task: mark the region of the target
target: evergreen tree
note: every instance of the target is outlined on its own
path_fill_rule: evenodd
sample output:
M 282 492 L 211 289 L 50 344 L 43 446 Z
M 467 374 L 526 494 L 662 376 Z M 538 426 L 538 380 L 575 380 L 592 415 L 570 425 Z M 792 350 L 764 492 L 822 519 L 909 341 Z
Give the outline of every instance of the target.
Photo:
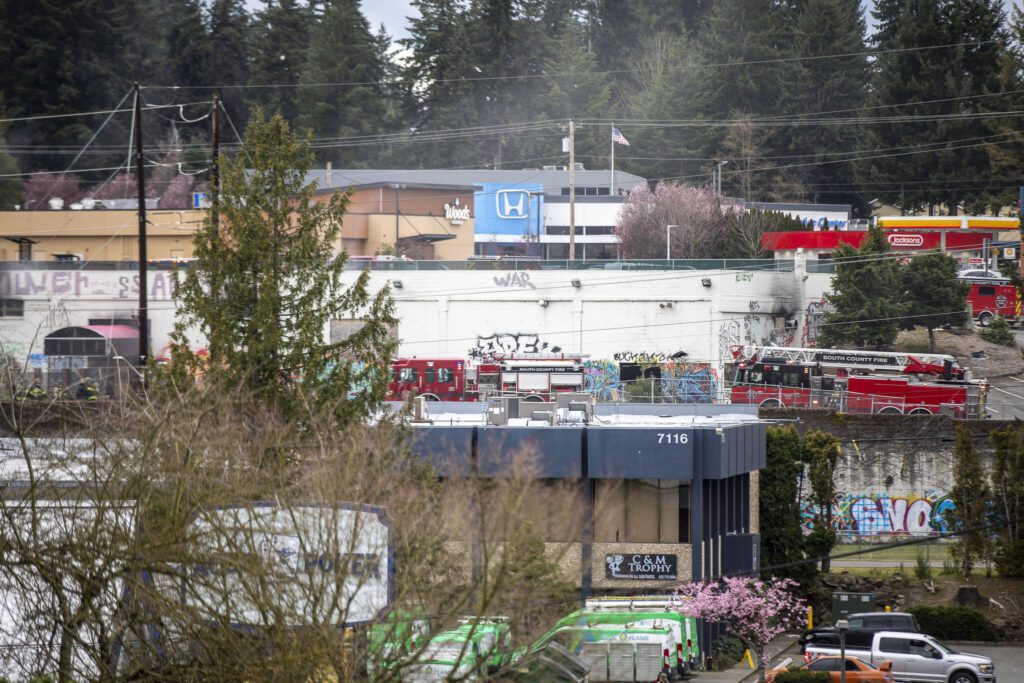
M 680 102 L 686 102 L 686 83 L 678 67 L 686 60 L 688 45 L 685 36 L 665 31 L 658 31 L 642 39 L 631 52 L 625 73 L 618 78 L 617 99 L 623 103 L 624 113 L 628 118 L 658 120 L 680 118 Z M 700 162 L 684 162 L 672 160 L 672 156 L 686 156 L 697 150 L 697 143 L 690 129 L 682 127 L 641 127 L 633 130 L 623 125 L 631 144 L 627 158 L 616 160 L 617 168 L 637 173 L 649 178 L 676 177 L 700 173 L 706 170 Z M 628 158 L 634 156 L 641 159 L 635 161 Z
M 952 553 L 959 565 L 962 576 L 966 579 L 970 577 L 974 563 L 988 554 L 990 531 L 986 529 L 988 508 L 990 503 L 990 492 L 979 454 L 974 445 L 970 429 L 957 425 L 953 453 L 953 486 L 950 490 L 950 498 L 956 506 L 947 510 L 947 522 L 953 531 L 959 532 Z
M 866 29 L 861 2 L 846 0 L 807 0 L 802 3 L 793 26 L 793 44 L 795 56 L 809 58 L 832 54 L 848 54 L 852 56 L 838 58 L 805 60 L 797 63 L 800 82 L 815 87 L 801 87 L 796 91 L 799 112 L 808 116 L 821 115 L 827 117 L 843 115 L 824 113 L 848 110 L 866 98 L 869 73 L 866 54 Z M 808 198 L 815 203 L 851 203 L 857 215 L 867 215 L 866 198 L 858 191 L 852 161 L 837 162 L 860 148 L 861 131 L 858 126 L 801 126 L 786 130 L 789 154 L 807 155 L 793 160 L 801 165 L 816 161 L 823 163 L 797 167 L 797 173 L 802 184 L 807 187 Z
M 801 436 L 792 425 L 781 427 L 771 427 L 767 430 L 766 465 L 759 474 L 759 524 L 761 536 L 762 565 L 768 567 L 798 563 L 805 558 L 805 537 L 802 530 L 802 521 L 799 483 L 803 469 Z M 809 578 L 816 569 L 813 565 L 796 565 L 773 573 L 799 579 Z
M 730 119 L 746 115 L 756 118 L 762 115 L 777 116 L 793 112 L 796 104 L 788 94 L 799 90 L 798 76 L 791 62 L 779 62 L 778 58 L 792 55 L 790 29 L 792 15 L 785 7 L 771 0 L 718 0 L 708 15 L 706 32 L 698 40 L 696 65 L 687 72 L 686 99 L 682 104 L 687 116 L 678 118 Z M 723 140 L 729 132 L 727 127 L 712 127 L 703 132 L 699 149 L 705 157 L 719 156 Z M 763 144 L 766 156 L 786 153 L 784 138 L 773 131 Z M 765 62 L 758 64 L 729 65 L 738 62 Z
M 821 570 L 826 573 L 830 571 L 830 561 L 829 556 L 837 541 L 837 536 L 833 522 L 833 506 L 836 496 L 835 472 L 841 452 L 839 440 L 833 435 L 825 432 L 811 431 L 804 436 L 803 447 L 803 458 L 807 465 L 808 477 L 811 489 L 811 499 L 815 508 L 814 527 L 811 534 L 806 541 L 809 556 L 821 558 Z
M 915 316 L 904 321 L 904 329 L 923 327 L 928 330 L 930 351 L 934 353 L 935 349 L 934 329 L 938 327 L 962 324 L 966 318 L 966 298 L 970 288 L 969 284 L 957 278 L 957 264 L 950 255 L 942 253 L 916 255 L 903 270 L 903 289 L 906 295 L 904 301 Z
M 546 118 L 567 122 L 570 118 L 581 119 L 600 119 L 606 117 L 608 104 L 611 98 L 611 90 L 605 74 L 597 72 L 596 56 L 587 49 L 585 32 L 577 22 L 570 20 L 566 24 L 548 51 L 549 55 L 544 64 L 544 73 L 560 75 L 546 79 L 547 90 L 543 100 L 546 105 Z M 576 141 L 576 158 L 596 160 L 594 165 L 607 167 L 611 132 L 610 127 L 604 124 L 577 128 Z M 546 152 L 541 146 L 534 155 L 541 156 Z M 550 146 L 551 140 L 541 140 L 541 144 Z
M 0 123 L 0 211 L 12 211 L 16 205 L 23 206 L 24 202 L 23 182 L 21 178 L 16 175 L 19 171 L 18 163 L 13 156 L 9 153 L 5 136 L 5 127 Z M 4 118 L 4 110 L 0 105 L 0 118 Z
M 10 118 L 75 113 L 112 109 L 130 88 L 133 75 L 138 73 L 137 56 L 130 32 L 136 5 L 134 1 L 99 3 L 81 1 L 65 2 L 50 0 L 5 0 L 0 6 L 0 24 L 9 28 L 5 67 L 0 74 L 0 97 Z M 15 122 L 8 131 L 7 139 L 13 144 L 45 147 L 62 146 L 78 147 L 86 142 L 103 117 L 67 117 Z M 59 154 L 34 154 L 24 159 L 25 171 L 61 168 L 67 165 L 67 156 Z M 122 145 L 127 138 L 128 117 L 121 115 L 111 121 L 97 143 Z M 113 159 L 94 156 L 90 159 L 100 166 Z
M 183 88 L 202 84 L 209 71 L 208 63 L 212 47 L 209 40 L 201 0 L 176 0 L 169 5 L 172 9 L 172 22 L 166 38 L 167 44 L 165 48 L 166 60 L 163 71 L 170 83 Z
M 1006 111 L 1006 103 L 987 96 L 1000 91 L 1001 58 L 1007 38 L 1004 28 L 1005 17 L 1000 0 L 948 0 L 944 6 L 943 23 L 950 35 L 949 43 L 962 43 L 951 51 L 943 96 L 961 98 L 944 106 L 944 113 L 965 115 L 995 110 Z M 967 213 L 987 213 L 992 194 L 990 190 L 992 175 L 991 146 L 977 146 L 978 139 L 989 138 L 999 130 L 992 119 L 948 119 L 935 124 L 935 139 L 951 143 L 946 150 L 937 155 L 930 179 L 936 203 L 946 205 L 949 215 L 956 215 L 962 202 Z
M 900 267 L 895 259 L 887 258 L 890 248 L 882 227 L 875 225 L 869 229 L 859 250 L 845 244 L 834 253 L 836 271 L 832 281 L 832 293 L 825 296 L 834 309 L 827 317 L 819 338 L 819 344 L 826 347 L 851 343 L 858 346 L 878 346 L 893 343 L 898 333 L 901 319 L 907 307 L 902 298 Z
M 253 27 L 252 62 L 249 85 L 281 86 L 257 88 L 252 91 L 251 98 L 265 110 L 271 112 L 281 112 L 285 119 L 291 122 L 295 121 L 299 111 L 296 88 L 304 68 L 309 31 L 314 21 L 313 6 L 306 4 L 300 4 L 300 0 L 264 0 L 264 8 L 257 13 Z
M 231 386 L 248 387 L 269 404 L 292 416 L 317 405 L 342 424 L 368 418 L 379 406 L 387 387 L 387 376 L 376 369 L 388 365 L 396 346 L 387 337 L 396 321 L 388 288 L 372 296 L 366 271 L 348 289 L 341 283 L 345 258 L 335 254 L 348 197 L 337 193 L 324 203 L 313 202 L 314 187 L 304 182 L 313 157 L 307 145 L 298 141 L 280 114 L 265 120 L 257 111 L 245 131 L 245 152 L 222 164 L 222 191 L 213 191 L 211 210 L 194 240 L 195 263 L 176 290 L 180 313 L 173 335 L 176 346 L 172 368 L 187 368 L 199 362 L 188 350 L 188 330 L 199 330 L 206 338 L 210 364 L 216 367 L 216 380 Z M 325 344 L 323 335 L 331 319 L 358 317 L 364 325 L 341 343 Z
M 251 58 L 251 20 L 244 0 L 213 0 L 208 16 L 210 50 L 204 82 L 209 85 L 224 84 L 241 86 L 248 83 Z M 225 108 L 237 125 L 244 126 L 248 113 L 244 88 L 227 88 L 220 94 Z
M 959 116 L 1005 105 L 985 96 L 1000 89 L 1000 44 L 1004 42 L 1002 10 L 996 0 L 944 0 L 940 2 L 920 2 L 916 0 L 883 0 L 877 3 L 874 14 L 878 28 L 873 41 L 881 51 L 876 60 L 868 104 L 874 117 Z M 856 164 L 858 178 L 879 199 L 910 211 L 942 205 L 949 214 L 957 214 L 961 203 L 976 205 L 987 202 L 991 173 L 990 150 L 977 140 L 993 135 L 993 124 L 982 118 L 950 118 L 939 121 L 880 122 L 866 127 L 865 148 L 916 152 L 875 155 Z M 957 45 L 949 48 L 914 50 L 941 45 Z
M 310 42 L 300 83 L 306 86 L 299 91 L 300 125 L 311 129 L 316 136 L 341 138 L 382 133 L 387 126 L 382 81 L 385 76 L 379 45 L 359 7 L 359 0 L 329 0 L 325 6 L 323 17 L 311 30 Z M 333 159 L 342 167 L 364 166 L 379 152 L 374 147 L 340 147 L 324 153 L 321 157 Z M 323 83 L 351 83 L 359 85 L 311 87 Z
M 1024 577 L 1024 434 L 1018 421 L 1017 422 L 991 434 L 990 438 L 994 448 L 994 460 L 990 479 L 994 502 L 993 515 L 999 525 L 997 533 L 998 543 L 995 560 L 999 575 L 1005 577 Z
M 478 67 L 471 43 L 473 29 L 470 15 L 457 0 L 414 0 L 412 4 L 418 13 L 409 26 L 410 37 L 399 41 L 410 55 L 402 72 L 405 119 L 413 132 L 412 141 L 420 131 L 461 128 L 476 125 L 482 116 L 475 108 L 475 81 L 463 80 L 481 76 L 483 67 Z M 421 165 L 445 167 L 480 162 L 480 154 L 462 144 L 445 143 L 409 143 L 397 147 L 397 152 Z

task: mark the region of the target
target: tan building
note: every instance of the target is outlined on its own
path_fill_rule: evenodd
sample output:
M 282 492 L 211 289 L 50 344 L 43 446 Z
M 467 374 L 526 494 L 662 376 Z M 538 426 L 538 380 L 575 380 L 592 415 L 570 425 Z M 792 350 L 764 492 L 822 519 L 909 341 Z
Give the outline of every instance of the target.
M 403 184 L 373 183 L 352 187 L 349 206 L 343 221 L 341 242 L 338 246 L 354 256 L 371 256 L 382 253 L 396 253 L 416 259 L 464 260 L 474 252 L 473 186 L 414 183 Z M 111 261 L 134 260 L 138 259 L 138 223 L 136 210 L 80 209 L 0 212 L 0 261 Z M 204 210 L 164 210 L 148 209 L 147 255 L 150 260 L 173 260 L 193 257 L 192 236 L 205 217 Z M 324 201 L 339 189 L 317 192 L 317 201 Z
M 343 222 L 341 246 L 352 256 L 372 256 L 383 252 L 394 253 L 397 241 L 397 253 L 416 259 L 464 260 L 474 253 L 474 185 L 464 185 L 416 183 L 379 183 L 359 184 L 351 188 L 350 202 Z M 318 201 L 325 201 L 340 189 L 327 189 L 317 193 Z
M 138 220 L 136 210 L 69 210 L 60 209 L 31 211 L 0 211 L 0 261 L 105 261 L 138 260 Z M 147 255 L 150 260 L 165 260 L 187 258 L 192 255 L 192 233 L 203 221 L 205 212 L 200 210 L 166 210 L 152 209 L 147 212 Z

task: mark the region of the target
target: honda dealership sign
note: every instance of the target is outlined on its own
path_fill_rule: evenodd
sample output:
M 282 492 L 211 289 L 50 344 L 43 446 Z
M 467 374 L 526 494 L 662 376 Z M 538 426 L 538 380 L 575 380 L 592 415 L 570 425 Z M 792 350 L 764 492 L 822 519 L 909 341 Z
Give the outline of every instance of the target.
M 474 199 L 475 213 L 475 233 L 477 242 L 520 243 L 527 241 L 537 241 L 544 225 L 543 212 L 543 185 L 536 183 L 515 184 L 497 183 L 481 183 L 481 190 L 475 193 Z

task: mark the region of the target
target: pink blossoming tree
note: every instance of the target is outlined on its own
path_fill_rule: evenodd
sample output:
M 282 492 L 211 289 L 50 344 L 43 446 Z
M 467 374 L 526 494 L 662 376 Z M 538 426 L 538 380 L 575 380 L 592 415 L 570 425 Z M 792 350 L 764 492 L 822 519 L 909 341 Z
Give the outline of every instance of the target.
M 776 637 L 790 629 L 799 626 L 805 613 L 805 603 L 792 592 L 797 583 L 789 579 L 772 578 L 767 581 L 758 578 L 735 577 L 707 583 L 695 582 L 681 586 L 676 592 L 682 600 L 679 610 L 682 614 L 725 625 L 729 633 L 743 640 L 759 662 L 760 680 L 764 680 L 765 670 L 770 660 L 765 651 L 767 644 Z

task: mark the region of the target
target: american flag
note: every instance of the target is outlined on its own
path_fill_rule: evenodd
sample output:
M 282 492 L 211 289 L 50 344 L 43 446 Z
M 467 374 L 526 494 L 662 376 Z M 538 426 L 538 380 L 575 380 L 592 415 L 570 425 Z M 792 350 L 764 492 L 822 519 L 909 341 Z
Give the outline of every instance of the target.
M 612 142 L 619 144 L 626 146 L 630 146 L 630 144 L 618 128 L 614 127 L 612 129 Z

